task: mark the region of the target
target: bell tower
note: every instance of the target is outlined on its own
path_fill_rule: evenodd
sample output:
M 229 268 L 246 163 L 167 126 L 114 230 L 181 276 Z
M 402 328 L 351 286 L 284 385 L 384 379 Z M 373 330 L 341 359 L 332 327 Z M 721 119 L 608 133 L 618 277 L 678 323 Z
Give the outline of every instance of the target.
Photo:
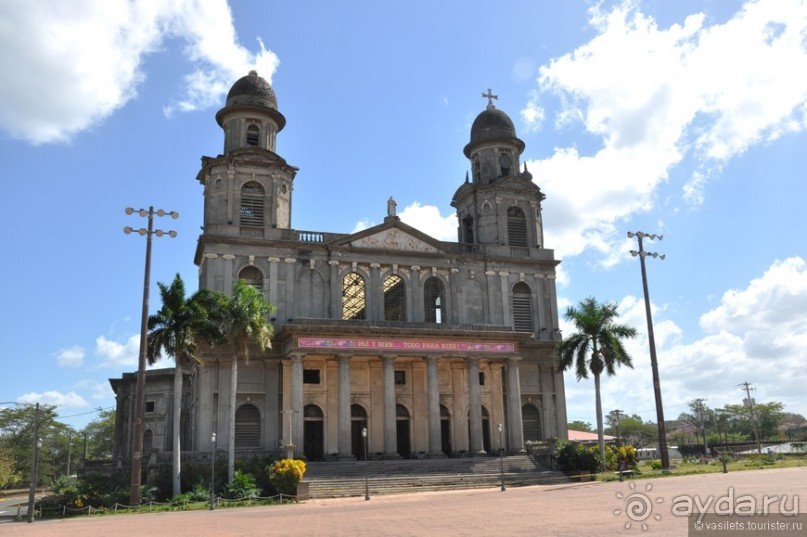
M 203 239 L 211 237 L 237 237 L 255 239 L 268 239 L 278 236 L 280 230 L 290 229 L 293 180 L 298 169 L 290 165 L 276 153 L 277 134 L 285 127 L 286 119 L 278 110 L 276 95 L 270 84 L 253 71 L 235 82 L 228 93 L 225 105 L 216 115 L 216 121 L 224 132 L 224 153 L 216 157 L 202 157 L 202 168 L 197 178 L 204 186 L 204 226 Z
M 541 248 L 543 244 L 543 232 L 541 216 L 541 201 L 545 198 L 538 186 L 533 183 L 531 174 L 525 169 L 520 171 L 520 157 L 525 147 L 524 142 L 517 137 L 514 124 L 507 114 L 495 107 L 493 100 L 499 98 L 489 90 L 481 96 L 489 100 L 486 108 L 477 117 L 471 127 L 470 142 L 464 147 L 464 153 L 471 163 L 471 180 L 466 176 L 465 183 L 456 191 L 451 205 L 456 208 L 458 221 L 458 241 L 465 244 L 468 250 L 480 249 L 475 245 L 485 245 L 489 252 L 504 255 L 521 255 L 524 251 L 518 249 Z

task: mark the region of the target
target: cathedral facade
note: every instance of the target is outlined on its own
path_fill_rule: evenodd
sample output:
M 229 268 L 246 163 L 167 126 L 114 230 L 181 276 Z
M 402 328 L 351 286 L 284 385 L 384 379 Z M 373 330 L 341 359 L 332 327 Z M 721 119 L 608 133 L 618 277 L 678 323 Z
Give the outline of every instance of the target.
M 228 293 L 239 278 L 259 288 L 276 308 L 272 349 L 251 352 L 250 361 L 238 365 L 234 442 L 240 456 L 280 450 L 311 460 L 436 457 L 521 452 L 528 442 L 567 437 L 563 375 L 554 365 L 553 354 L 559 338 L 554 252 L 543 245 L 542 206 L 544 196 L 520 160 L 524 147 L 510 118 L 492 104 L 494 96 L 488 92 L 488 105 L 475 120 L 464 152 L 472 171 L 451 199 L 458 221 L 458 242 L 439 241 L 399 220 L 394 199 L 389 198 L 383 223 L 353 234 L 300 230 L 292 227 L 292 193 L 297 170 L 276 152 L 276 141 L 286 122 L 271 86 L 253 71 L 233 84 L 224 106 L 215 116 L 224 134 L 224 152 L 216 157 L 203 157 L 198 179 L 204 190 L 204 222 L 195 257 L 202 287 Z M 231 350 L 216 347 L 204 355 L 204 364 L 186 378 L 182 422 L 183 450 L 209 452 L 211 434 L 216 431 L 220 447 L 229 442 Z M 170 452 L 172 386 L 156 371 L 149 371 L 146 393 L 146 448 Z M 127 459 L 134 402 L 134 374 L 111 381 L 118 398 L 119 456 Z

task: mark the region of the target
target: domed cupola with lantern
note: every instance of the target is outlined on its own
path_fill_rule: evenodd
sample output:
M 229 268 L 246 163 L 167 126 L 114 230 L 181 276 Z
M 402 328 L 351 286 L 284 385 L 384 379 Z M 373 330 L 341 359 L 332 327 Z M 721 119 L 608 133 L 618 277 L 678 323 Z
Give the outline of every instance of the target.
M 481 95 L 488 99 L 487 107 L 477 116 L 472 125 L 469 143 L 464 148 L 464 153 L 471 163 L 471 179 L 466 173 L 466 182 L 456 191 L 451 205 L 456 208 L 459 223 L 458 240 L 470 251 L 479 250 L 479 245 L 485 245 L 488 254 L 526 256 L 524 249 L 541 248 L 543 244 L 543 233 L 541 215 L 541 202 L 545 197 L 532 181 L 532 176 L 525 168 L 521 172 L 520 157 L 525 147 L 524 142 L 517 137 L 514 123 L 506 113 L 496 108 L 492 101 L 499 98 L 490 91 Z

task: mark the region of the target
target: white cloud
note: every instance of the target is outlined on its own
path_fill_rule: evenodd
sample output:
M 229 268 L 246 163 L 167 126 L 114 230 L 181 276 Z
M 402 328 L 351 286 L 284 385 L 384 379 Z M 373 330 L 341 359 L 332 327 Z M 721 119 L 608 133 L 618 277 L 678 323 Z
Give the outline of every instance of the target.
M 531 173 L 550 199 L 545 208 L 546 244 L 554 246 L 561 258 L 581 253 L 585 248 L 607 253 L 621 237 L 618 224 L 634 213 L 647 211 L 655 204 L 654 195 L 659 184 L 668 180 L 669 171 L 686 158 L 692 159 L 696 169 L 690 182 L 683 186 L 683 199 L 690 204 L 702 204 L 704 184 L 711 172 L 752 146 L 807 128 L 807 50 L 803 37 L 807 31 L 807 4 L 796 0 L 761 0 L 748 3 L 726 23 L 707 26 L 704 14 L 689 15 L 683 23 L 660 29 L 654 19 L 642 13 L 634 2 L 626 1 L 605 12 L 599 3 L 591 11 L 590 23 L 599 33 L 590 42 L 540 68 L 538 84 L 541 95 L 555 95 L 562 107 L 555 120 L 556 127 L 570 128 L 577 124 L 600 141 L 602 147 L 589 154 L 572 147 L 558 147 L 549 158 L 528 162 Z M 526 111 L 536 99 L 531 96 Z
M 709 407 L 721 407 L 727 404 L 739 404 L 745 396 L 738 386 L 741 382 L 751 381 L 757 389 L 755 396 L 761 402 L 777 401 L 784 403 L 788 412 L 805 413 L 803 393 L 807 380 L 807 371 L 804 367 L 804 349 L 807 344 L 807 319 L 802 313 L 807 310 L 807 262 L 798 256 L 774 263 L 762 276 L 751 281 L 745 289 L 727 291 L 718 306 L 702 315 L 699 321 L 705 334 L 690 343 L 683 343 L 683 330 L 665 317 L 665 308 L 651 305 L 666 420 L 676 418 L 694 398 L 707 397 Z M 601 380 L 604 411 L 618 407 L 655 421 L 655 400 L 653 394 L 644 302 L 634 297 L 627 297 L 619 304 L 620 322 L 637 327 L 639 338 L 627 342 L 626 347 L 633 358 L 634 370 L 621 368 L 615 377 Z M 592 381 L 577 383 L 572 372 L 565 375 L 570 415 L 591 421 L 594 414 Z M 561 327 L 566 335 L 573 333 L 573 328 L 562 320 Z
M 254 68 L 269 81 L 278 63 L 278 58 L 259 41 L 259 52 L 254 54 L 238 44 L 227 0 L 86 0 L 79 2 L 8 0 L 0 4 L 0 32 L 4 37 L 4 45 L 0 50 L 0 59 L 9 75 L 0 86 L 0 127 L 12 136 L 35 144 L 67 141 L 77 133 L 97 125 L 136 96 L 138 87 L 146 80 L 141 68 L 145 55 L 157 52 L 170 38 L 186 42 L 184 52 L 192 66 L 192 71 L 186 77 L 186 94 L 175 97 L 166 112 L 193 110 L 219 102 L 234 80 Z
M 102 358 L 101 366 L 106 367 L 137 366 L 139 353 L 139 344 L 140 336 L 137 334 L 130 337 L 125 343 L 121 343 L 108 339 L 103 336 L 96 337 L 96 343 L 95 354 Z
M 55 354 L 57 362 L 60 367 L 78 367 L 82 365 L 85 357 L 85 349 L 80 346 L 73 346 L 66 349 L 61 349 Z
M 544 108 L 540 106 L 539 102 L 540 96 L 539 92 L 534 90 L 530 92 L 530 96 L 527 105 L 519 112 L 525 125 L 526 132 L 534 132 L 540 130 L 545 116 L 545 112 Z
M 445 241 L 457 241 L 457 222 L 455 212 L 443 217 L 439 209 L 435 206 L 421 204 L 416 201 L 397 213 L 401 221 L 438 240 Z M 374 226 L 378 224 L 370 220 L 363 219 L 356 223 L 351 233 L 355 233 Z
M 49 405 L 53 405 L 58 407 L 77 408 L 82 408 L 90 406 L 84 398 L 72 391 L 66 394 L 56 391 L 47 391 L 42 393 L 33 392 L 22 395 L 17 399 L 17 403 L 24 404 L 33 404 L 37 403 Z
M 90 392 L 90 398 L 94 400 L 105 400 L 114 397 L 114 393 L 109 383 L 110 382 L 100 382 L 89 379 L 84 379 L 75 384 L 74 388 L 76 389 Z
M 456 216 L 453 212 L 447 216 L 443 217 L 437 207 L 428 205 L 422 205 L 418 202 L 414 202 L 405 208 L 399 215 L 402 221 L 436 239 L 444 241 L 457 241 L 457 221 Z

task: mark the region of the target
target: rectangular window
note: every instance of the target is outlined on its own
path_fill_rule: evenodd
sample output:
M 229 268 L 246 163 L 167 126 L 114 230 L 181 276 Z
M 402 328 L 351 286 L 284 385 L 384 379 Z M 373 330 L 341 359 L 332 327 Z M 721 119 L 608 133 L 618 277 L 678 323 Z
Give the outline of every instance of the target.
M 394 373 L 394 377 L 395 385 L 405 385 L 406 383 L 406 372 L 404 371 L 395 371 Z
M 155 402 L 153 401 L 146 401 L 145 404 L 145 412 L 148 413 L 154 413 L 155 411 Z
M 303 369 L 303 384 L 320 384 L 320 369 Z
M 484 372 L 479 372 L 479 384 L 480 386 L 484 386 L 485 384 L 485 376 Z

